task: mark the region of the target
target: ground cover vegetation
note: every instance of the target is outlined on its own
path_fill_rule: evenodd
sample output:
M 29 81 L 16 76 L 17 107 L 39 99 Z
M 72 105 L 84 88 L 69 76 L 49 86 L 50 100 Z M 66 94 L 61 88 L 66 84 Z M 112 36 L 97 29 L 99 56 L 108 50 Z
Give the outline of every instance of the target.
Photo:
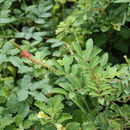
M 0 0 L 0 130 L 126 130 L 130 129 L 130 59 L 129 61 L 130 52 L 130 0 L 33 0 Z

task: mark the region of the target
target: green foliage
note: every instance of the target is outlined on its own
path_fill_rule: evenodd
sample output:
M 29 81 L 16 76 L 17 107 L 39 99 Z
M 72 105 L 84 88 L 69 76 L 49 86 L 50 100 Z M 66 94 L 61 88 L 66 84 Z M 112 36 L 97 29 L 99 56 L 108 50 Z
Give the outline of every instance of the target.
M 72 119 L 72 116 L 71 115 L 66 113 L 62 113 L 64 106 L 61 101 L 64 99 L 59 95 L 60 96 L 56 96 L 52 98 L 50 98 L 47 105 L 37 101 L 35 104 L 37 106 L 44 112 L 49 116 L 43 118 L 41 121 L 42 124 L 44 125 L 48 123 L 55 125 L 55 124 L 62 123 L 67 120 Z
M 39 0 L 35 1 L 27 0 L 0 0 L 0 73 L 0 130 L 73 130 L 126 130 L 130 128 L 130 107 L 129 103 L 130 97 L 130 61 L 126 55 L 130 56 L 129 53 L 130 47 L 129 43 L 130 37 L 130 31 L 129 27 L 130 17 L 130 0 Z M 22 57 L 19 49 L 15 48 L 12 43 L 15 40 L 23 50 L 30 52 L 32 59 Z

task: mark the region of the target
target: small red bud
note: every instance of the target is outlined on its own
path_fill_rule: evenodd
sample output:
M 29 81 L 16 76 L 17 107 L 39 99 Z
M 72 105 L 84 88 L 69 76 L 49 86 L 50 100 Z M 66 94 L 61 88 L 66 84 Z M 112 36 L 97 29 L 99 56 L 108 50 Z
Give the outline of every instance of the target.
M 31 57 L 31 54 L 24 50 L 23 50 L 20 55 L 21 56 L 28 59 Z

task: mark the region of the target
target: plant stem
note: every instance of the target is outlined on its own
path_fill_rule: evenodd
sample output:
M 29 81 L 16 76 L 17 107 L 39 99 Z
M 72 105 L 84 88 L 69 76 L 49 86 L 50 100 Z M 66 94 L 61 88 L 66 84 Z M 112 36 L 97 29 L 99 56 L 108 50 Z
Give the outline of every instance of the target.
M 23 50 L 17 43 L 13 42 L 12 43 L 13 45 L 21 51 L 23 51 Z

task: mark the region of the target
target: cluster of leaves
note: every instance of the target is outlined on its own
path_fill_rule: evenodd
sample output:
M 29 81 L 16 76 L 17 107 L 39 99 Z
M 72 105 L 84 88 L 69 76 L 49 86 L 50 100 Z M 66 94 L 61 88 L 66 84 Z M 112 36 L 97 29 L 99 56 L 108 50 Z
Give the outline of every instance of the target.
M 130 89 L 129 85 L 130 81 L 130 60 L 125 56 L 126 63 L 113 65 L 113 63 L 122 62 L 122 55 L 127 54 L 129 50 L 129 46 L 128 42 L 130 38 L 130 31 L 128 26 L 130 14 L 129 0 L 63 0 L 39 0 L 35 1 L 27 0 L 0 0 L 0 34 L 1 32 L 0 39 L 0 130 L 61 130 L 112 130 L 124 130 L 130 128 L 130 107 L 129 103 L 130 97 Z M 49 67 L 45 68 L 39 64 L 33 63 L 28 59 L 23 58 L 19 56 L 20 50 L 14 47 L 12 43 L 15 39 L 23 50 L 29 51 L 33 59 Z
M 86 3 L 86 0 L 80 0 L 75 3 L 75 7 L 70 9 L 69 12 L 67 9 L 64 13 L 66 17 L 63 21 L 60 22 L 56 31 L 57 37 L 58 39 L 63 40 L 68 43 L 69 43 L 76 40 L 76 36 L 79 40 L 80 44 L 84 44 L 84 43 L 88 37 L 93 38 L 97 46 L 98 46 L 104 49 L 102 50 L 108 51 L 111 57 L 109 62 L 121 62 L 121 61 L 120 57 L 128 53 L 129 49 L 129 44 L 127 44 L 129 41 L 129 35 L 130 33 L 129 26 L 126 25 L 129 23 L 130 12 L 129 14 L 129 1 L 122 1 L 124 0 L 119 1 L 115 1 L 116 4 L 113 4 L 111 0 L 88 0 Z

